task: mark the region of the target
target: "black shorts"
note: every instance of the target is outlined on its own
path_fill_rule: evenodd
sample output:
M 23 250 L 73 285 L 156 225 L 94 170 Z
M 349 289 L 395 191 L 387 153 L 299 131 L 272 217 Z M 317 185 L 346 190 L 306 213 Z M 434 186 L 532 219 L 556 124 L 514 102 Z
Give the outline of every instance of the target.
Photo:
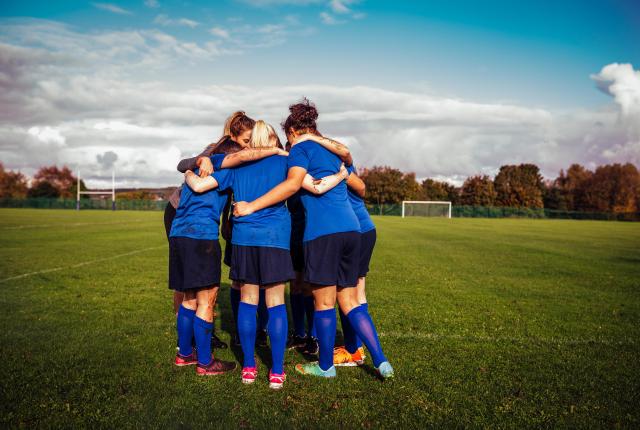
M 232 257 L 232 245 L 230 241 L 225 241 L 225 247 L 223 261 L 226 266 L 231 267 Z
M 169 237 L 172 225 L 173 219 L 174 219 L 176 214 L 176 210 L 170 202 L 169 202 L 165 208 L 164 213 L 164 223 L 166 234 L 167 240 L 169 240 Z
M 365 277 L 369 270 L 369 266 L 373 251 L 376 241 L 376 230 L 375 228 L 371 230 L 360 234 L 360 253 L 359 270 L 358 277 Z
M 286 282 L 295 278 L 289 250 L 280 248 L 252 246 L 232 245 L 233 250 L 231 260 L 230 278 L 236 282 L 258 285 L 266 285 Z
M 304 249 L 303 245 L 302 236 L 299 237 L 295 235 L 292 235 L 290 243 L 290 253 L 294 270 L 294 271 L 299 272 L 303 272 L 305 264 L 304 255 Z
M 336 285 L 340 287 L 355 287 L 358 281 L 360 252 L 360 232 L 343 232 L 322 236 L 304 243 L 305 271 L 305 282 L 320 285 Z
M 219 284 L 221 276 L 221 249 L 218 240 L 202 240 L 184 237 L 171 237 L 169 240 L 169 288 L 177 291 L 181 291 L 199 289 Z

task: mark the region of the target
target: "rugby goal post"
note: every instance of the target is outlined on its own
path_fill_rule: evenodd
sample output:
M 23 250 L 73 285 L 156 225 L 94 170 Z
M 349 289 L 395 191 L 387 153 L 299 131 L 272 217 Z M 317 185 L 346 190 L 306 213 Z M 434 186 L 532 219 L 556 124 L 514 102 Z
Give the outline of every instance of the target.
M 402 201 L 402 218 L 409 216 L 442 217 L 451 218 L 452 206 L 450 201 Z
M 115 170 L 112 171 L 112 191 L 80 191 L 80 185 L 81 179 L 80 172 L 78 169 L 77 176 L 77 189 L 76 210 L 80 211 L 80 199 L 81 195 L 111 195 L 112 207 L 112 211 L 116 211 L 115 196 Z

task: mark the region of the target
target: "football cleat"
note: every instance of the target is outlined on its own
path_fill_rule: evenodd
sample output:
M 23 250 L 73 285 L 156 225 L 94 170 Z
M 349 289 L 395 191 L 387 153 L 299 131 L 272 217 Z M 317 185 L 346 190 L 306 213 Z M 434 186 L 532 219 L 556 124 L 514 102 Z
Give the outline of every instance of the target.
M 363 364 L 365 356 L 364 351 L 362 347 L 358 348 L 354 353 L 349 353 L 345 347 L 334 347 L 334 353 L 333 357 L 335 366 L 343 367 L 359 366 Z
M 257 377 L 257 368 L 255 367 L 244 367 L 242 370 L 242 383 L 245 384 L 250 384 L 254 383 Z
M 336 376 L 336 371 L 335 366 L 332 366 L 328 369 L 326 371 L 321 369 L 318 362 L 311 362 L 313 363 L 299 364 L 295 365 L 295 370 L 299 373 L 304 375 L 308 375 L 327 378 L 332 378 Z
M 279 374 L 275 374 L 270 371 L 269 374 L 269 386 L 271 389 L 275 389 L 277 390 L 282 388 L 284 383 L 286 379 L 286 375 L 285 373 Z
M 199 375 L 220 375 L 232 371 L 236 368 L 236 363 L 219 360 L 214 358 L 208 365 L 201 365 L 199 362 L 196 368 L 196 373 Z

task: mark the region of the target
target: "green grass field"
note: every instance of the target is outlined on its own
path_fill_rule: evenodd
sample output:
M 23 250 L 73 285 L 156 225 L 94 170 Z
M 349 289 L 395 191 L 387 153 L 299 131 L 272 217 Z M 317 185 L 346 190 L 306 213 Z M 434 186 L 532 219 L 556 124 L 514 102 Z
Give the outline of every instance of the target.
M 0 210 L 0 343 L 2 347 L 0 422 L 1 427 L 72 427 L 271 428 L 278 426 L 302 428 L 535 427 L 639 427 L 640 421 L 640 223 L 506 219 L 433 219 L 377 217 L 378 241 L 368 281 L 369 305 L 385 351 L 396 370 L 396 379 L 382 382 L 373 375 L 371 363 L 361 368 L 339 368 L 336 380 L 310 379 L 296 375 L 292 366 L 304 358 L 290 351 L 286 357 L 289 379 L 282 392 L 269 391 L 264 364 L 255 386 L 242 386 L 238 372 L 220 377 L 196 377 L 194 368 L 174 368 L 175 330 L 167 282 L 167 248 L 160 212 Z M 231 319 L 226 273 L 219 303 L 218 333 L 228 341 Z M 224 350 L 217 355 L 225 359 L 239 359 L 240 350 Z M 269 357 L 268 349 L 259 351 L 259 357 Z

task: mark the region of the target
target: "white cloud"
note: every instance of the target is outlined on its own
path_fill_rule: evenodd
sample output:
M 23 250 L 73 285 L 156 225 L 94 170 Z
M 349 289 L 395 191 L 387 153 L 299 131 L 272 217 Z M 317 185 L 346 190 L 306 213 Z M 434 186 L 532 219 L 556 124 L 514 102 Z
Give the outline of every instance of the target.
M 332 15 L 326 12 L 321 12 L 319 16 L 322 22 L 327 25 L 337 25 L 345 23 L 347 21 L 337 19 Z
M 634 70 L 632 64 L 625 64 L 613 63 L 603 67 L 599 73 L 591 75 L 591 77 L 602 91 L 614 97 L 616 102 L 620 105 L 623 115 L 634 115 L 640 123 L 640 71 Z
M 130 15 L 133 13 L 130 11 L 122 8 L 116 5 L 109 3 L 93 3 L 93 6 L 99 9 L 107 11 L 112 13 L 124 15 Z
M 160 5 L 158 1 L 156 0 L 145 0 L 144 2 L 145 6 L 149 7 L 150 8 L 158 8 Z
M 228 39 L 230 35 L 228 31 L 220 27 L 214 27 L 209 30 L 209 31 L 212 35 L 220 37 L 226 39 Z
M 343 0 L 331 0 L 330 5 L 330 7 L 334 13 L 343 14 L 349 13 L 352 11 L 346 5 L 350 2 Z
M 482 103 L 433 95 L 427 91 L 406 92 L 363 86 L 302 85 L 265 87 L 228 85 L 190 86 L 185 82 L 180 88 L 169 82 L 139 80 L 139 71 L 189 61 L 198 67 L 223 48 L 186 42 L 159 31 L 134 31 L 82 34 L 55 23 L 34 21 L 2 25 L 0 31 L 0 104 L 0 156 L 7 167 L 33 173 L 41 164 L 67 164 L 109 178 L 108 165 L 114 164 L 121 186 L 170 185 L 182 181 L 174 169 L 179 157 L 197 154 L 206 144 L 217 139 L 226 116 L 240 107 L 256 118 L 263 118 L 276 127 L 287 114 L 287 106 L 306 95 L 318 105 L 320 130 L 349 144 L 358 165 L 389 165 L 427 177 L 446 178 L 453 181 L 478 173 L 494 174 L 502 164 L 531 162 L 540 166 L 545 176 L 552 177 L 575 161 L 593 169 L 597 164 L 628 161 L 640 165 L 640 141 L 637 130 L 638 99 L 634 95 L 637 70 L 607 66 L 593 78 L 616 100 L 602 109 L 563 113 L 505 103 Z M 264 37 L 280 33 L 284 29 L 274 25 L 245 30 Z
M 164 14 L 159 14 L 154 18 L 154 23 L 164 26 L 184 26 L 192 28 L 199 26 L 199 22 L 190 19 L 184 18 L 173 19 Z

